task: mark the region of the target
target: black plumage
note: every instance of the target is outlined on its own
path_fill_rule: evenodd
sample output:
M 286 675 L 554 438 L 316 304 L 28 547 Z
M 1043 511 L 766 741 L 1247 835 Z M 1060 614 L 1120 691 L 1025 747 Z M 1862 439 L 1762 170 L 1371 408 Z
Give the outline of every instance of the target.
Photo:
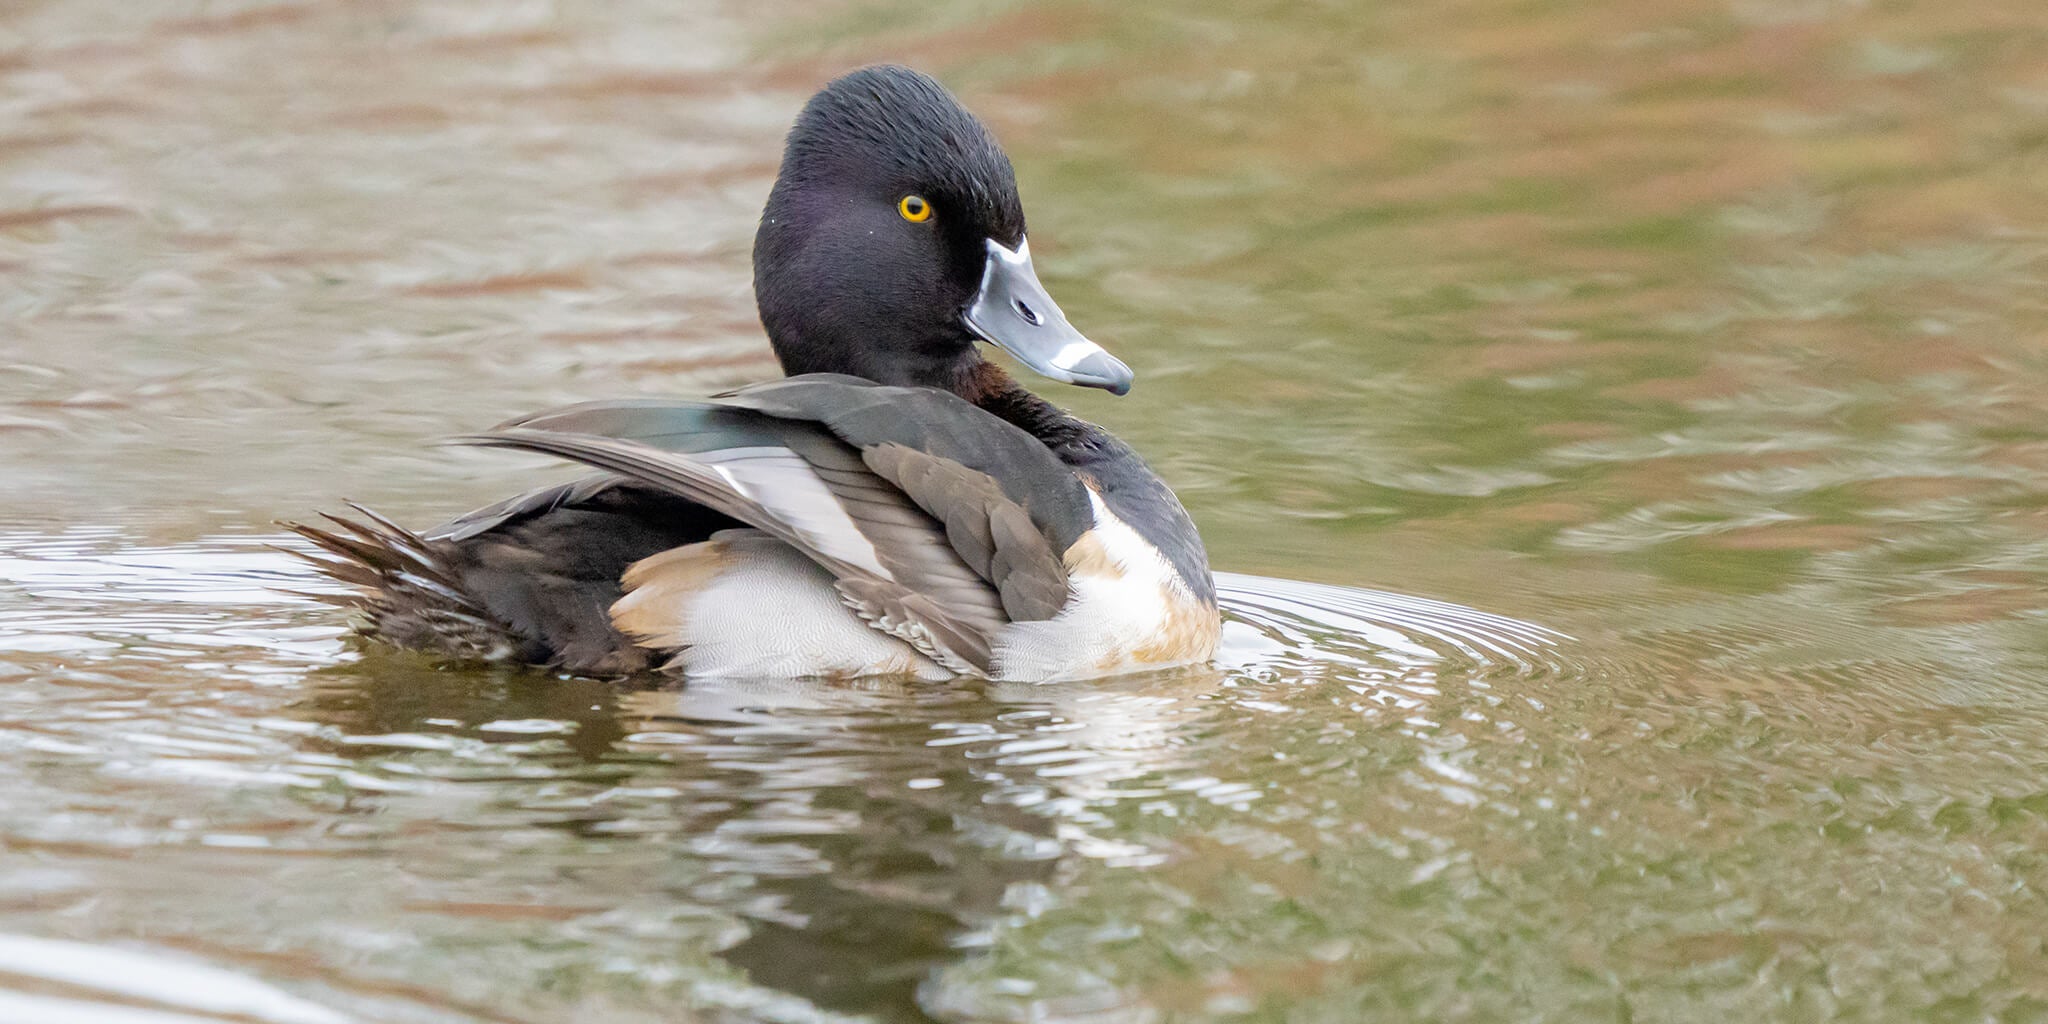
M 330 527 L 285 523 L 319 549 L 306 557 L 331 577 L 357 588 L 358 595 L 329 599 L 357 610 L 359 630 L 384 642 L 459 660 L 511 661 L 552 666 L 579 674 L 603 676 L 629 675 L 653 669 L 662 661 L 658 654 L 638 647 L 613 626 L 607 610 L 623 595 L 621 578 L 628 566 L 645 557 L 742 524 L 710 509 L 616 477 L 599 477 L 539 490 L 473 512 L 425 534 L 416 533 L 356 505 L 357 517 L 327 516 Z
M 985 258 L 984 241 L 992 238 L 1014 247 L 1025 237 L 1024 214 L 1010 163 L 988 129 L 933 79 L 906 68 L 884 66 L 857 70 L 831 83 L 806 105 L 789 134 L 780 173 L 767 201 L 754 246 L 754 287 L 763 324 L 786 374 L 837 372 L 887 384 L 930 386 L 964 379 L 979 360 L 973 337 L 961 328 L 961 312 L 976 294 Z M 936 208 L 929 224 L 906 224 L 895 209 L 898 200 L 915 193 Z
M 932 79 L 903 67 L 858 70 L 826 86 L 797 118 L 755 242 L 755 292 L 769 340 L 789 377 L 700 401 L 650 399 L 587 403 L 520 418 L 465 442 L 551 454 L 594 466 L 601 475 L 515 497 L 417 534 L 364 510 L 322 526 L 287 524 L 318 547 L 309 558 L 355 589 L 364 632 L 389 642 L 451 656 L 525 661 L 592 675 L 629 674 L 660 666 L 673 653 L 622 634 L 611 618 L 629 566 L 743 525 L 791 547 L 823 569 L 846 609 L 950 670 L 995 675 L 1008 629 L 1057 619 L 1076 602 L 1069 556 L 1097 535 L 1103 507 L 1157 551 L 1195 611 L 1171 609 L 1178 652 L 1214 646 L 1214 591 L 1199 537 L 1174 495 L 1122 441 L 1032 395 L 979 353 L 977 335 L 1009 348 L 1042 373 L 1123 393 L 1129 370 L 1069 327 L 1031 271 L 1022 209 L 1010 163 L 988 130 Z M 980 324 L 989 294 L 1015 306 L 1013 322 Z M 914 218 L 903 211 L 913 195 L 931 215 Z

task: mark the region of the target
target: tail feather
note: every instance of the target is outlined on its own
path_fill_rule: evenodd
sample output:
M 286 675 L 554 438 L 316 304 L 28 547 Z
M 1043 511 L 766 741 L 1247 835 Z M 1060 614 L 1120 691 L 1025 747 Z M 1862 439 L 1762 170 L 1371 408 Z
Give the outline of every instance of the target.
M 312 544 L 316 550 L 280 548 L 308 562 L 328 577 L 356 589 L 354 595 L 308 594 L 304 595 L 353 609 L 359 616 L 358 628 L 363 634 L 389 643 L 463 659 L 502 660 L 511 658 L 532 659 L 531 643 L 467 593 L 458 575 L 423 537 L 352 501 L 349 505 L 366 522 L 322 512 L 331 527 L 292 522 L 278 523 Z
M 316 523 L 279 523 L 308 543 L 286 548 L 349 592 L 306 595 L 354 610 L 357 629 L 373 639 L 457 660 L 517 661 L 585 675 L 609 677 L 636 675 L 658 667 L 665 654 L 639 646 L 615 627 L 608 610 L 623 594 L 621 577 L 634 563 L 671 548 L 698 542 L 743 524 L 708 507 L 608 475 L 545 488 L 475 511 L 430 531 L 413 531 L 359 504 Z
M 348 558 L 383 575 L 394 576 L 410 584 L 428 588 L 444 599 L 480 612 L 482 608 L 467 597 L 455 575 L 447 569 L 422 537 L 361 505 L 350 501 L 349 506 L 371 522 L 366 524 L 328 513 L 320 515 L 353 536 L 317 530 L 301 530 L 303 535 L 338 555 Z

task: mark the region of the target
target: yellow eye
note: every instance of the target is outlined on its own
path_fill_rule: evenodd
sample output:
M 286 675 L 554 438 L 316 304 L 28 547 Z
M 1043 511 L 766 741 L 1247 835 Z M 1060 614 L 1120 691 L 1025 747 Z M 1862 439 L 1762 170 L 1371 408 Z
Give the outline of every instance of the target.
M 913 194 L 904 196 L 898 203 L 898 211 L 904 219 L 913 223 L 921 223 L 930 219 L 933 213 L 932 205 L 921 196 Z

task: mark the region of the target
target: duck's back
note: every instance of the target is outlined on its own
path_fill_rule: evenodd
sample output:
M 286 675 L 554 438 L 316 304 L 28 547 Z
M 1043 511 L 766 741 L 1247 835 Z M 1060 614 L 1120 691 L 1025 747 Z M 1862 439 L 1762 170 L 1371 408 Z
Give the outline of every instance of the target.
M 611 674 L 659 665 L 706 675 L 962 674 L 1017 679 L 1073 678 L 1206 659 L 1217 638 L 1214 596 L 1198 541 L 1177 501 L 1119 442 L 1071 466 L 1033 435 L 945 391 L 882 386 L 854 378 L 812 375 L 742 390 L 714 402 L 640 401 L 583 405 L 517 421 L 472 442 L 555 454 L 596 466 L 610 474 L 483 509 L 419 538 L 382 522 L 343 533 L 300 528 L 325 550 L 328 571 L 365 589 L 366 626 L 385 640 L 439 652 L 543 662 L 576 672 Z

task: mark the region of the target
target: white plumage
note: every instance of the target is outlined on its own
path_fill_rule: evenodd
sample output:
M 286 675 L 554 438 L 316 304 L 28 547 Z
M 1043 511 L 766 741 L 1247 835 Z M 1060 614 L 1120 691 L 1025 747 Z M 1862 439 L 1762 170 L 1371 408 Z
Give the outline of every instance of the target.
M 694 677 L 840 676 L 905 675 L 936 681 L 955 674 L 897 639 L 870 626 L 844 604 L 830 574 L 795 548 L 757 530 L 728 530 L 706 542 L 672 549 L 639 562 L 624 577 L 629 592 L 611 610 L 618 628 L 647 647 L 681 650 L 666 666 Z M 1215 642 L 1214 616 L 1199 604 L 1159 552 L 1116 516 L 1091 492 L 1096 525 L 1066 556 L 1072 596 L 1060 614 L 1049 620 L 1011 623 L 1001 628 L 995 646 L 994 678 L 1013 681 L 1075 680 L 1206 659 Z
M 672 549 L 636 563 L 624 577 L 630 592 L 612 607 L 614 623 L 646 646 L 680 650 L 666 667 L 697 677 L 757 677 L 907 675 L 925 679 L 947 679 L 953 675 L 899 640 L 872 629 L 841 601 L 829 573 L 792 547 L 757 530 L 727 530 L 705 542 Z

